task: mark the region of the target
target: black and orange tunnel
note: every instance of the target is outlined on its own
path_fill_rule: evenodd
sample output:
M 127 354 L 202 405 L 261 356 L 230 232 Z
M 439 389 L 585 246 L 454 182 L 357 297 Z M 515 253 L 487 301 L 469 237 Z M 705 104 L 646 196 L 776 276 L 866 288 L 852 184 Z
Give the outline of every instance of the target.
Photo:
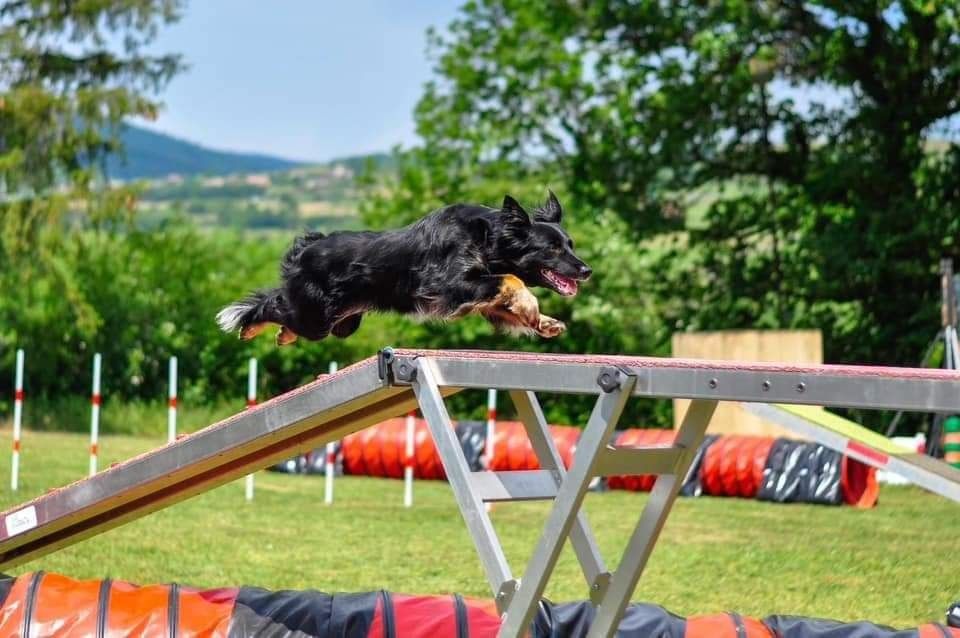
M 879 487 L 873 468 L 814 442 L 759 436 L 711 435 L 701 444 L 693 470 L 688 477 L 683 494 L 737 497 L 780 502 L 799 502 L 873 507 L 878 501 Z M 410 463 L 417 479 L 445 479 L 442 463 L 425 421 L 415 418 L 414 453 L 409 459 L 406 453 L 406 420 L 397 417 L 348 436 L 342 441 L 341 456 L 344 474 L 403 478 L 405 464 Z M 496 471 L 536 470 L 539 464 L 523 426 L 520 422 L 497 421 L 492 456 L 488 469 Z M 486 432 L 484 423 L 464 421 L 455 426 L 468 462 L 474 470 L 482 469 Z M 615 433 L 614 443 L 622 447 L 672 445 L 675 432 L 669 429 L 626 429 Z M 565 466 L 571 467 L 581 430 L 575 427 L 551 425 L 550 431 Z M 655 476 L 611 476 L 606 481 L 607 488 L 640 491 L 652 490 Z
M 464 598 L 458 595 L 418 596 L 394 594 L 384 591 L 350 594 L 328 594 L 316 591 L 270 591 L 250 586 L 203 590 L 174 584 L 143 586 L 112 580 L 81 581 L 37 571 L 16 577 L 0 577 L 0 638 L 107 638 L 133 636 L 151 638 L 238 638 L 253 636 L 264 638 L 495 638 L 501 622 L 491 601 Z M 848 623 L 791 616 L 770 616 L 761 620 L 728 613 L 682 618 L 652 604 L 630 604 L 616 634 L 620 638 L 960 638 L 960 630 L 932 622 L 913 629 L 897 630 L 867 622 Z M 544 600 L 528 634 L 532 638 L 578 638 L 585 635 L 595 613 L 590 602 L 554 604 Z

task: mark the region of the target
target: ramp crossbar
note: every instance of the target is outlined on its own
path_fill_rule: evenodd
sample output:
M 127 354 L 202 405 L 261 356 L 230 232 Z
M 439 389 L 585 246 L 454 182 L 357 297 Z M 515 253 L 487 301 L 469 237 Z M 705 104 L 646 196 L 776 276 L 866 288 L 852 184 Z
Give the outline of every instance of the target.
M 158 449 L 0 514 L 0 569 L 17 565 L 270 465 L 280 459 L 323 444 L 419 406 L 435 440 L 452 489 L 503 617 L 502 636 L 521 636 L 529 626 L 564 543 L 570 539 L 597 612 L 589 636 L 612 636 L 647 561 L 719 400 L 960 413 L 960 371 L 834 366 L 802 366 L 630 357 L 463 351 L 385 350 L 378 355 Z M 543 469 L 531 472 L 471 472 L 452 430 L 443 397 L 468 388 L 496 388 L 508 391 Z M 598 476 L 622 473 L 659 475 L 630 539 L 620 565 L 612 570 L 605 565 L 581 506 L 591 480 Z M 618 449 L 607 444 L 630 397 L 688 398 L 693 399 L 672 447 Z M 552 498 L 553 504 L 544 531 L 521 578 L 514 578 L 487 513 L 484 502 Z M 597 399 L 580 439 L 572 467 L 565 471 L 549 433 L 536 392 L 591 394 Z

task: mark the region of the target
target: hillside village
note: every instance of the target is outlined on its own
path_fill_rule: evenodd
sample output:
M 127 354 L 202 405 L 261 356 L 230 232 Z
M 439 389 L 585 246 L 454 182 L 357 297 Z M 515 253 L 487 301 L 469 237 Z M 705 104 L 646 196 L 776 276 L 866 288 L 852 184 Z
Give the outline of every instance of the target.
M 172 173 L 162 178 L 149 180 L 139 204 L 141 224 L 155 225 L 180 215 L 186 216 L 201 227 L 223 227 L 264 231 L 309 227 L 320 230 L 351 228 L 357 226 L 356 207 L 358 193 L 355 183 L 357 172 L 346 164 L 334 163 L 329 165 L 303 166 L 284 171 L 240 173 L 221 175 L 188 175 Z

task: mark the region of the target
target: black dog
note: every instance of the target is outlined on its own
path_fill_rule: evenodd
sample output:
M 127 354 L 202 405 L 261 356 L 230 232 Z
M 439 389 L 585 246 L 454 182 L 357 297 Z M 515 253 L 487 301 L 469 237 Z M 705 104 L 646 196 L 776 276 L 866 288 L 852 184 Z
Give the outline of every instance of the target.
M 429 318 L 450 319 L 477 312 L 499 328 L 551 338 L 565 331 L 564 323 L 539 313 L 538 302 L 526 286 L 544 286 L 568 297 L 577 294 L 578 281 L 587 279 L 593 271 L 573 253 L 573 242 L 560 226 L 562 208 L 552 191 L 546 203 L 531 217 L 511 196 L 505 196 L 501 210 L 475 205 L 455 204 L 436 211 L 404 229 L 375 232 L 309 233 L 296 240 L 282 261 L 282 287 L 256 293 L 221 310 L 216 319 L 224 331 L 239 330 L 242 339 L 254 338 L 270 324 L 278 324 L 277 344 L 290 344 L 300 336 L 315 341 L 332 334 L 343 339 L 357 330 L 365 311 L 392 311 Z

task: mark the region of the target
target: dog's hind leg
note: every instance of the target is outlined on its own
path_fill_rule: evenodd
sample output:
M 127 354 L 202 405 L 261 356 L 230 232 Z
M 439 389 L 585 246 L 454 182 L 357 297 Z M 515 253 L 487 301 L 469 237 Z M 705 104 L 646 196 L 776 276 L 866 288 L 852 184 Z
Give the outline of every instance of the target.
M 346 338 L 353 334 L 360 326 L 363 315 L 361 312 L 357 314 L 351 315 L 337 321 L 332 327 L 331 332 L 335 337 L 342 339 Z
M 292 344 L 298 339 L 298 335 L 286 326 L 281 326 L 276 336 L 276 342 L 278 346 L 282 346 Z
M 249 340 L 254 338 L 266 330 L 270 324 L 269 322 L 261 322 L 263 323 L 251 324 L 241 329 L 240 334 L 240 339 L 245 340 Z

